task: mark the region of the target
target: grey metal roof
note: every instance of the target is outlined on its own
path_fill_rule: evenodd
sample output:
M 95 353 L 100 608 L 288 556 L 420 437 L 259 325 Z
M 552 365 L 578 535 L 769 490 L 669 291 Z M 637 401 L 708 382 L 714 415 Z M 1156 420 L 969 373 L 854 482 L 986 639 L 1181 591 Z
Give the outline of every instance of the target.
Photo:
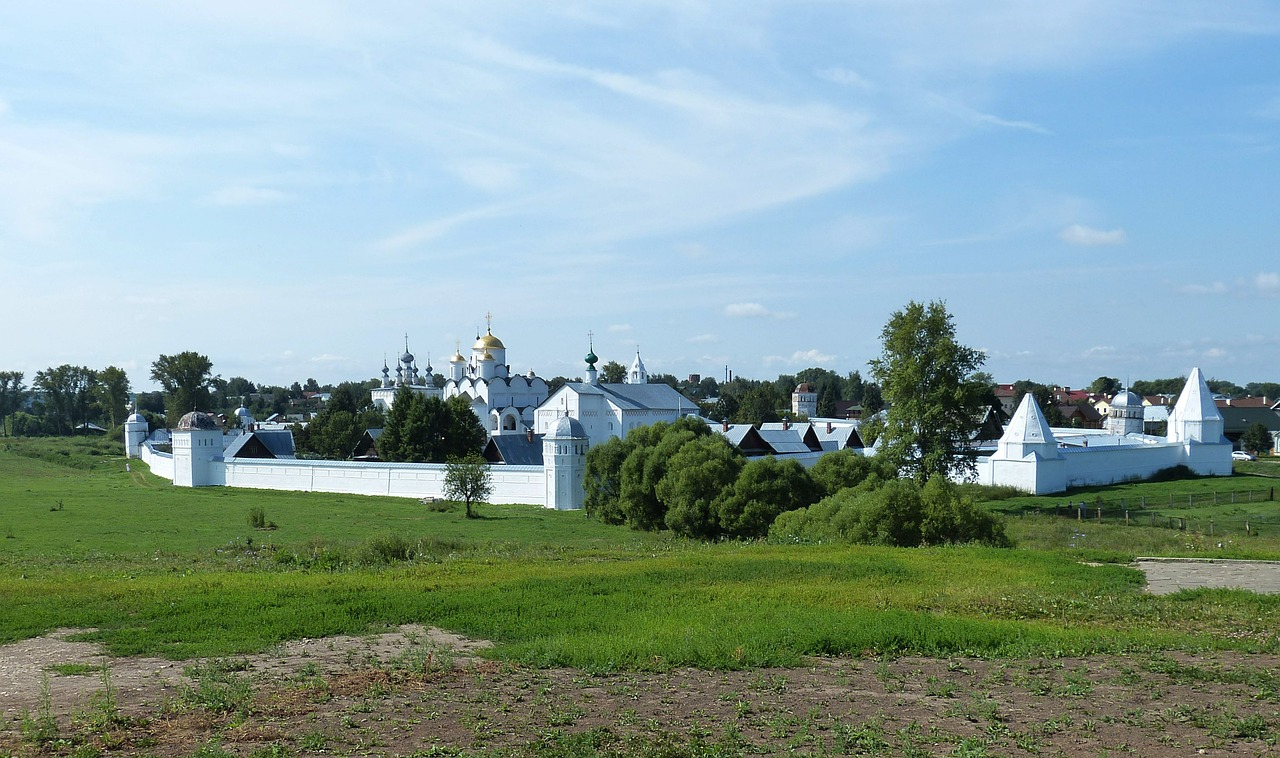
M 801 435 L 794 429 L 785 430 L 777 429 L 761 429 L 758 433 L 763 440 L 778 454 L 806 453 L 811 451 L 810 447 L 805 443 Z
M 699 406 L 686 398 L 673 388 L 663 383 L 639 384 L 600 384 L 594 385 L 583 382 L 575 382 L 564 385 L 582 395 L 603 395 L 624 410 L 677 410 L 681 415 L 700 412 Z
M 223 452 L 223 458 L 235 458 L 253 440 L 257 440 L 275 459 L 292 459 L 296 457 L 293 437 L 289 430 L 260 430 L 237 436 Z
M 484 451 L 484 457 L 489 460 L 498 460 L 508 465 L 543 465 L 542 444 L 543 435 L 533 435 L 532 443 L 525 434 L 507 434 L 488 437 Z

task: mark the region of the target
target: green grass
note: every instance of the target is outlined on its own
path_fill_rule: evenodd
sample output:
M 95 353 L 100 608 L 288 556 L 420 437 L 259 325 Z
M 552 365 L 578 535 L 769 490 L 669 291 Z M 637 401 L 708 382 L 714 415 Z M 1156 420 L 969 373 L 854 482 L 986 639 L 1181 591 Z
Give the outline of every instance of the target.
M 1105 651 L 1223 648 L 1276 651 L 1280 599 L 1230 591 L 1203 591 L 1158 598 L 1144 594 L 1141 573 L 1124 565 L 1085 566 L 1083 558 L 1121 560 L 1131 552 L 1171 553 L 1186 533 L 1135 527 L 1084 528 L 1071 520 L 1043 516 L 1011 517 L 1011 531 L 1023 546 L 1014 550 L 967 547 L 911 549 L 725 542 L 703 544 L 602 525 L 579 514 L 516 506 L 481 506 L 482 519 L 466 520 L 460 512 L 434 512 L 411 500 L 241 490 L 173 488 L 136 462 L 127 474 L 122 460 L 77 451 L 66 466 L 0 449 L 0 526 L 15 536 L 0 540 L 0 642 L 27 638 L 58 627 L 97 628 L 82 638 L 101 641 L 111 653 L 182 658 L 251 654 L 288 639 L 360 633 L 413 621 L 496 642 L 489 655 L 541 666 L 578 666 L 589 669 L 795 665 L 808 655 L 908 654 L 1001 656 L 1082 654 Z M 277 530 L 255 531 L 245 516 L 260 507 Z

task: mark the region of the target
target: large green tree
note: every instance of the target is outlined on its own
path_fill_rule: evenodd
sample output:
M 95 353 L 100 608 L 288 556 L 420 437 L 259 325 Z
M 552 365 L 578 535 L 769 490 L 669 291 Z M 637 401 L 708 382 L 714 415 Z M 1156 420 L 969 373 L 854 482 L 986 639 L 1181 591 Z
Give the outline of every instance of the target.
M 212 372 L 213 365 L 208 357 L 193 351 L 187 351 L 172 355 L 161 355 L 152 365 L 150 377 L 160 385 L 165 394 L 167 415 L 171 423 L 190 411 L 211 408 L 212 394 L 215 377 Z
M 130 389 L 130 384 L 127 374 L 124 370 L 114 366 L 110 366 L 97 373 L 96 399 L 111 427 L 123 422 L 126 413 Z
M 34 388 L 42 395 L 46 413 L 52 417 L 53 427 L 58 435 L 68 433 L 87 420 L 96 382 L 96 373 L 87 367 L 65 364 L 37 372 L 33 384 Z
M 406 387 L 398 391 L 378 442 L 378 452 L 381 459 L 391 461 L 426 462 L 440 463 L 480 452 L 487 435 L 465 397 L 456 396 L 446 401 L 416 393 Z
M 743 456 L 721 435 L 702 435 L 686 442 L 670 458 L 665 475 L 656 483 L 655 492 L 665 511 L 664 524 L 680 536 L 708 539 L 719 535 L 722 531 L 716 502 L 727 489 L 732 487 L 744 464 Z
M 933 474 L 965 473 L 974 470 L 974 460 L 965 454 L 966 446 L 981 420 L 982 399 L 987 387 L 972 377 L 985 360 L 982 352 L 958 343 L 953 322 L 942 300 L 924 304 L 913 301 L 892 315 L 882 331 L 882 355 L 870 362 L 872 374 L 881 387 L 888 409 L 877 453 L 922 484 Z
M 600 371 L 599 380 L 602 383 L 612 384 L 621 383 L 625 380 L 627 373 L 627 368 L 620 363 L 615 361 L 609 361 L 603 365 Z
M 24 372 L 14 371 L 0 371 L 0 433 L 8 436 L 6 421 L 23 405 L 28 393 L 24 383 Z

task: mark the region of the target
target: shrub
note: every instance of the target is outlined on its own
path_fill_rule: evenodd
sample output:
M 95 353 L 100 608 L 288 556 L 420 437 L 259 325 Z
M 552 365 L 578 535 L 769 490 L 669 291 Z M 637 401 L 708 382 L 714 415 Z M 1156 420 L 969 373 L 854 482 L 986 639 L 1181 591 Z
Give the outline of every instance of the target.
M 934 476 L 922 489 L 909 480 L 894 480 L 872 488 L 868 483 L 841 491 L 812 506 L 779 515 L 770 531 L 770 537 L 776 541 L 827 542 L 831 541 L 896 546 L 974 542 L 997 546 L 1009 546 L 1002 519 L 977 507 L 970 499 L 959 496 L 954 486 L 940 476 Z
M 254 506 L 249 509 L 247 520 L 251 528 L 256 529 L 264 529 L 266 525 L 265 511 L 262 507 Z
M 362 554 L 366 562 L 386 564 L 410 560 L 414 554 L 414 544 L 404 536 L 396 534 L 387 534 L 374 537 L 366 544 Z

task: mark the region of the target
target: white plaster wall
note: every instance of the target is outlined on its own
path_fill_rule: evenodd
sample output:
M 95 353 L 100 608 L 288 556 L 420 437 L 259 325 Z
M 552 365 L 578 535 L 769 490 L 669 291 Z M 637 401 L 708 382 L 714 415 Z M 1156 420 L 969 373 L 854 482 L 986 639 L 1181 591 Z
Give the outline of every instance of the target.
M 147 464 L 154 475 L 173 481 L 173 461 L 171 455 L 153 450 L 150 444 L 144 444 L 140 449 L 139 456 L 140 460 Z
M 1179 444 L 1160 444 L 1131 447 L 1105 448 L 1071 448 L 1062 450 L 1066 462 L 1068 487 L 1102 485 L 1142 479 L 1150 476 L 1160 470 L 1186 462 L 1183 458 L 1183 446 Z
M 445 464 L 387 463 L 233 459 L 222 463 L 225 485 L 245 488 L 406 497 L 443 497 Z M 521 504 L 546 505 L 545 480 L 543 466 L 507 466 L 491 466 L 493 489 L 488 502 L 499 504 Z

